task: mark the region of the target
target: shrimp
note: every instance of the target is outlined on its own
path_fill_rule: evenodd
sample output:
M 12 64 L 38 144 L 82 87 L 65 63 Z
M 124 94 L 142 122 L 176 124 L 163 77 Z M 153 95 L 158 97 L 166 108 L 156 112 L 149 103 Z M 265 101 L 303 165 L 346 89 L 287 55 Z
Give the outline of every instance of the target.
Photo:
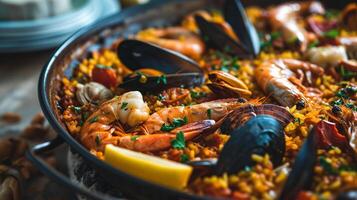
M 215 120 L 205 120 L 196 122 L 182 126 L 173 130 L 168 133 L 161 133 L 148 135 L 128 136 L 121 137 L 118 142 L 118 146 L 120 146 L 132 150 L 143 152 L 153 152 L 170 148 L 172 140 L 176 138 L 176 133 L 182 132 L 184 136 L 185 140 L 190 140 L 201 134 L 201 133 L 210 128 L 215 124 Z
M 133 100 L 127 102 L 127 106 L 123 109 L 123 102 L 124 97 L 133 92 L 128 92 L 105 103 L 86 120 L 80 132 L 80 141 L 89 149 L 94 149 L 102 151 L 106 144 L 118 145 L 129 148 L 131 147 L 138 151 L 154 151 L 167 148 L 167 141 L 171 141 L 175 134 L 170 134 L 180 130 L 184 132 L 187 139 L 191 139 L 199 135 L 200 133 L 214 124 L 212 121 L 204 121 L 208 119 L 215 121 L 219 120 L 232 110 L 243 105 L 243 103 L 239 103 L 237 99 L 224 99 L 188 106 L 179 106 L 162 109 L 148 116 L 149 110 L 147 110 L 146 105 L 143 101 L 140 92 L 136 97 L 137 104 L 132 105 Z M 181 118 L 186 120 L 187 124 L 181 129 L 175 129 L 169 133 L 161 131 L 161 127 L 165 124 L 171 124 L 174 120 Z M 123 128 L 117 130 L 111 125 L 119 120 L 122 123 L 127 123 L 132 120 L 130 124 L 137 126 L 130 132 L 125 132 Z M 130 140 L 133 135 L 137 136 L 140 135 L 140 140 L 136 143 Z M 149 149 L 145 145 L 151 143 L 156 145 Z M 122 114 L 123 111 L 132 113 L 126 115 Z M 114 133 L 118 131 L 122 134 Z
M 191 123 L 201 121 L 207 119 L 211 119 L 216 121 L 220 119 L 233 110 L 243 105 L 239 103 L 237 99 L 233 98 L 228 99 L 223 99 L 212 101 L 202 103 L 190 106 L 179 106 L 167 108 L 164 108 L 154 113 L 142 124 L 138 127 L 141 133 L 148 134 L 154 133 L 160 130 L 163 124 L 168 124 L 175 119 L 182 118 L 180 119 L 187 118 L 187 123 Z
M 148 29 L 139 33 L 136 37 L 137 39 L 153 43 L 162 47 L 175 51 L 179 52 L 183 54 L 196 60 L 200 58 L 203 53 L 205 49 L 205 44 L 197 34 L 186 29 L 181 27 L 169 27 L 171 28 L 166 28 Z
M 313 64 L 297 60 L 291 59 L 280 59 L 276 60 L 272 60 L 264 62 L 258 66 L 255 70 L 255 74 L 257 83 L 265 93 L 269 94 L 283 106 L 288 106 L 290 107 L 296 104 L 297 102 L 302 101 L 306 102 L 306 99 L 304 93 L 307 92 L 306 88 L 302 85 L 303 77 L 300 80 L 296 78 L 296 72 L 300 73 L 301 76 L 303 76 L 305 71 L 306 75 L 306 79 L 309 81 L 311 73 L 319 75 L 323 74 L 324 72 L 323 68 Z
M 141 93 L 137 91 L 132 91 L 124 94 L 122 96 L 116 97 L 100 105 L 99 109 L 90 115 L 83 125 L 80 131 L 80 140 L 87 148 L 92 149 L 102 145 L 99 144 L 111 143 L 119 138 L 111 134 L 115 131 L 110 125 L 118 120 L 122 123 L 126 124 L 132 127 L 142 123 L 149 118 L 149 114 L 150 110 L 146 103 L 143 100 Z
M 290 3 L 286 3 L 279 6 L 273 8 L 269 10 L 269 17 L 270 23 L 272 27 L 275 31 L 281 31 L 285 40 L 285 41 L 292 42 L 297 40 L 301 44 L 300 48 L 302 52 L 307 48 L 308 40 L 308 36 L 307 32 L 304 27 L 300 25 L 298 21 L 298 17 L 303 13 L 309 12 L 312 13 L 324 13 L 324 9 L 320 2 L 312 1 L 307 1 L 309 2 Z

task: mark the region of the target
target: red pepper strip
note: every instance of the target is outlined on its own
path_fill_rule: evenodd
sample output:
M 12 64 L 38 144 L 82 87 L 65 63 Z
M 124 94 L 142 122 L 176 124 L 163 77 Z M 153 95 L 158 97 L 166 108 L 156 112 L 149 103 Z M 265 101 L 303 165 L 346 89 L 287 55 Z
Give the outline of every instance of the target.
M 336 124 L 325 120 L 321 120 L 316 126 L 316 133 L 318 137 L 318 144 L 319 148 L 323 148 L 325 149 L 330 147 L 333 146 L 339 147 L 340 149 L 345 150 L 348 148 L 348 142 L 345 136 L 339 133 L 338 129 L 336 128 Z

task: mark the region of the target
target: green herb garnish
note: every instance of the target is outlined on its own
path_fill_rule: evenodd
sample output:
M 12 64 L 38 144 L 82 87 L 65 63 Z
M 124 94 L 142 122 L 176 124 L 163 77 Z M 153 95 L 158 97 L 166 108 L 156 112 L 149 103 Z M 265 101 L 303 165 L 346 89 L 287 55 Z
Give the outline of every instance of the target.
M 337 29 L 334 29 L 330 30 L 324 33 L 324 36 L 330 38 L 334 39 L 335 38 L 339 35 L 339 31 Z
M 319 45 L 319 42 L 320 41 L 316 40 L 312 42 L 308 45 L 309 50 L 311 48 L 317 47 L 315 46 Z
M 165 100 L 165 97 L 161 94 L 160 94 L 157 96 L 159 101 L 161 101 Z
M 73 105 L 72 109 L 74 112 L 78 114 L 79 112 L 80 114 L 81 108 L 80 107 L 74 106 Z
M 355 72 L 350 71 L 345 69 L 344 67 L 340 67 L 339 73 L 341 76 L 343 80 L 348 80 L 354 77 L 357 77 L 357 73 Z
M 96 68 L 105 69 L 112 68 L 110 66 L 106 66 L 101 64 L 97 64 L 96 67 Z
M 172 147 L 176 149 L 184 149 L 185 147 L 185 142 L 184 133 L 181 131 L 176 134 L 176 138 L 173 140 L 171 142 Z
M 166 75 L 160 75 L 162 76 L 158 77 L 157 82 L 157 84 L 160 84 L 161 83 L 166 85 L 167 84 L 167 80 Z
M 121 106 L 121 109 L 125 109 L 127 107 L 128 103 L 127 102 L 123 102 Z
M 212 111 L 211 109 L 207 109 L 207 116 L 210 120 L 211 119 Z
M 190 94 L 192 98 L 197 99 L 201 98 L 206 96 L 206 93 L 204 92 L 198 92 L 190 91 Z
M 168 132 L 178 127 L 180 127 L 186 124 L 187 124 L 188 120 L 186 116 L 182 119 L 178 118 L 174 118 L 171 124 L 167 125 L 168 124 L 163 124 L 160 130 L 166 132 Z
M 98 121 L 98 116 L 96 116 L 90 119 L 89 120 L 90 123 L 93 123 Z
M 189 160 L 189 156 L 186 154 L 182 154 L 180 157 L 180 162 L 183 163 L 187 163 Z
M 136 136 L 131 136 L 130 140 L 132 141 L 136 141 L 140 136 L 138 135 L 134 135 Z

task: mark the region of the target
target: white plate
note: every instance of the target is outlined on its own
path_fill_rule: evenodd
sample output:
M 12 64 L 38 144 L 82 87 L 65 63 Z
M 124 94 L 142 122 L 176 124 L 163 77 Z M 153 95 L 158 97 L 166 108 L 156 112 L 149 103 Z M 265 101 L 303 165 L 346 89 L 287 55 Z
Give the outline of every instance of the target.
M 20 52 L 45 49 L 58 46 L 61 43 L 72 34 L 80 28 L 89 25 L 97 20 L 112 14 L 120 10 L 116 0 L 83 0 L 77 1 L 78 5 L 74 11 L 58 16 L 38 20 L 22 21 L 0 22 L 0 52 Z

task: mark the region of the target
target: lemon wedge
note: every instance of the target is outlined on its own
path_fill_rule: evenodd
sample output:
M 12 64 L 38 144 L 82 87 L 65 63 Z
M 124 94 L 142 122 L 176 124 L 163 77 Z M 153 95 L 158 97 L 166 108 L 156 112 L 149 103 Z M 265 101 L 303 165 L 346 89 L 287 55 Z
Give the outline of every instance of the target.
M 117 147 L 110 144 L 105 146 L 105 161 L 109 164 L 118 169 L 132 175 L 154 183 L 158 184 L 175 189 L 182 189 L 186 186 L 192 172 L 192 167 L 187 165 L 167 160 L 157 157 L 141 153 L 118 147 Z

